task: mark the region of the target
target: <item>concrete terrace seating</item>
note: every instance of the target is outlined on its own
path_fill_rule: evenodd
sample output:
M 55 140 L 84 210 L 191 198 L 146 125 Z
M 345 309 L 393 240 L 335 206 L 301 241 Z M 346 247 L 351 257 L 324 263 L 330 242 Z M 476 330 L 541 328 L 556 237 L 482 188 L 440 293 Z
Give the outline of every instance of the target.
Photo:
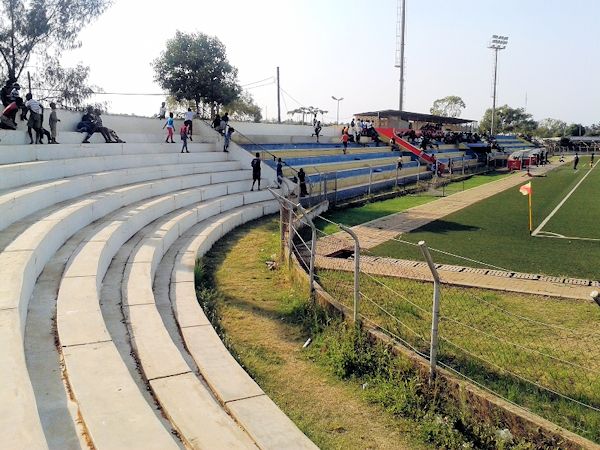
M 255 431 L 252 423 L 263 419 L 254 415 L 266 398 L 244 404 L 246 425 L 230 415 L 234 408 L 223 406 L 219 394 L 208 389 L 186 350 L 176 345 L 160 318 L 152 296 L 153 271 L 146 268 L 155 269 L 172 243 L 197 223 L 205 228 L 217 224 L 218 238 L 241 223 L 275 211 L 277 205 L 266 191 L 250 192 L 249 154 L 233 147 L 228 154 L 221 153 L 218 135 L 198 122 L 190 155 L 180 155 L 178 145 L 148 142 L 158 121 L 137 118 L 118 118 L 124 129 L 130 119 L 137 130 L 117 129 L 128 144 L 100 144 L 22 145 L 24 132 L 1 132 L 0 157 L 0 283 L 0 448 L 20 449 L 71 448 L 182 448 L 268 448 L 270 428 Z M 107 312 L 102 292 L 122 279 L 123 307 Z M 310 443 L 290 421 L 276 421 L 277 436 L 295 436 L 310 447 Z M 114 334 L 125 318 L 131 336 Z M 128 259 L 126 275 L 113 276 Z M 139 363 L 140 375 L 131 359 L 132 354 Z M 268 167 L 262 173 L 274 178 Z M 111 277 L 104 276 L 114 266 Z M 151 248 L 152 260 L 146 259 Z

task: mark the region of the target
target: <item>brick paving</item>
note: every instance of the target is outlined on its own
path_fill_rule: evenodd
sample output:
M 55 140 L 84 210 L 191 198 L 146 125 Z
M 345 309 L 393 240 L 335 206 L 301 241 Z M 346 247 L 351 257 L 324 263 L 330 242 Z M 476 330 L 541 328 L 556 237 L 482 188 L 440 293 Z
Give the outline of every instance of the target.
M 431 202 L 405 211 L 352 227 L 352 229 L 358 236 L 361 248 L 367 250 L 383 243 L 403 233 L 409 232 L 424 225 L 503 191 L 527 182 L 529 178 L 526 174 L 516 173 L 514 175 Z M 442 282 L 454 285 L 551 296 L 566 298 L 589 299 L 589 295 L 593 288 L 600 286 L 598 281 L 546 276 L 525 273 L 473 268 L 442 264 L 437 266 Z M 413 261 L 361 255 L 361 270 L 372 275 L 382 275 L 428 281 L 433 281 L 427 265 Z M 319 239 L 317 246 L 316 268 L 353 271 L 355 262 L 351 259 L 330 256 L 343 250 L 353 250 L 355 244 L 347 233 L 341 232 Z M 531 170 L 533 175 L 541 175 L 555 168 L 556 163 Z

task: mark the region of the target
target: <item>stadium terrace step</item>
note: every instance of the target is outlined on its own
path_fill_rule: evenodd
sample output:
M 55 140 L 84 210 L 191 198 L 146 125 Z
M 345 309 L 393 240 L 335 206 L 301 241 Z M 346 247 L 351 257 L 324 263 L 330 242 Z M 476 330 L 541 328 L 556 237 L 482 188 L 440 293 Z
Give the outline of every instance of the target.
M 0 275 L 0 308 L 5 326 L 1 327 L 0 352 L 4 361 L 0 367 L 2 379 L 7 381 L 0 385 L 0 398 L 9 399 L 1 404 L 9 408 L 17 398 L 22 398 L 18 402 L 29 422 L 25 420 L 12 425 L 16 433 L 28 433 L 21 426 L 32 427 L 31 435 L 35 437 L 35 424 L 29 423 L 37 418 L 35 400 L 31 393 L 31 386 L 25 368 L 22 343 L 14 346 L 16 337 L 20 337 L 21 341 L 29 302 L 36 280 L 46 263 L 68 238 L 80 229 L 110 212 L 144 198 L 164 192 L 169 192 L 181 186 L 182 179 L 169 179 L 156 182 L 133 185 L 92 196 L 82 198 L 66 207 L 60 208 L 49 214 L 40 213 L 44 220 L 33 220 L 28 227 L 18 233 L 0 255 L 0 265 L 3 269 Z M 247 190 L 249 181 L 243 180 L 212 185 L 194 190 L 202 199 Z M 15 415 L 3 410 L 2 418 L 14 419 Z M 194 180 L 201 185 L 210 181 L 206 176 Z
M 306 173 L 326 173 L 351 169 L 360 168 L 378 167 L 388 165 L 397 165 L 398 153 L 392 157 L 372 160 L 351 161 L 325 164 L 300 166 L 295 166 L 296 169 L 303 167 Z M 286 166 L 284 169 L 284 176 L 292 176 L 296 173 L 292 169 Z
M 343 155 L 343 147 L 339 145 L 335 147 L 312 149 L 293 149 L 271 150 L 268 152 L 276 156 L 280 157 L 284 160 L 291 157 L 314 157 L 330 155 Z M 381 153 L 387 151 L 391 151 L 390 147 L 381 146 L 383 147 L 357 147 L 352 145 L 348 147 L 347 154 L 354 155 L 377 153 Z M 268 154 L 263 154 L 263 159 L 267 160 L 271 156 Z
M 205 220 L 220 209 L 201 204 L 194 208 L 176 211 L 154 222 L 151 229 L 131 256 L 127 267 L 123 289 L 123 306 L 134 348 L 142 370 L 163 410 L 176 428 L 184 442 L 194 448 L 240 448 L 253 446 L 249 439 L 214 400 L 203 384 L 198 380 L 170 337 L 161 317 L 152 289 L 153 281 L 159 262 L 175 240 L 199 221 Z M 231 225 L 235 226 L 264 215 L 266 207 L 272 209 L 278 205 L 275 200 L 235 208 L 224 214 L 238 219 Z M 266 199 L 272 196 L 266 191 L 259 194 Z M 198 427 L 197 423 L 205 423 L 204 427 Z
M 240 222 L 236 212 L 232 211 L 213 218 L 194 227 L 182 236 L 184 243 L 176 258 L 171 279 L 171 302 L 186 346 L 207 382 L 215 394 L 231 414 L 253 438 L 261 449 L 316 449 L 314 445 L 281 411 L 264 393 L 239 365 L 226 349 L 195 299 L 194 270 L 196 258 L 207 252 L 214 243 Z M 278 209 L 274 202 L 271 213 Z
M 196 177 L 203 177 L 208 184 L 248 179 L 252 176 L 250 170 L 241 170 L 239 161 L 228 161 L 227 162 L 196 164 L 181 164 L 125 169 L 76 176 L 58 180 L 53 180 L 3 192 L 0 196 L 0 230 L 4 229 L 13 223 L 47 207 L 79 197 L 119 186 L 123 189 L 132 184 L 146 182 L 151 187 L 153 182 L 172 178 L 172 182 L 184 187 Z M 38 220 L 44 217 L 38 214 L 34 219 Z
M 198 153 L 183 154 L 179 153 L 173 154 L 159 154 L 139 156 L 140 155 L 130 155 L 108 156 L 29 162 L 10 164 L 0 166 L 0 190 L 17 187 L 49 180 L 59 179 L 79 175 L 121 169 L 158 166 L 167 164 L 223 162 L 228 159 L 228 155 L 222 152 L 204 152 Z
M 44 144 L 29 144 L 30 140 L 25 130 L 21 129 L 15 130 L 0 130 L 0 151 L 6 147 L 15 146 L 26 145 L 30 147 L 42 147 L 46 146 L 46 138 L 43 139 Z M 115 129 L 120 138 L 127 143 L 164 143 L 166 138 L 166 132 L 161 130 L 161 126 L 157 126 L 156 129 L 149 133 L 123 132 Z M 85 137 L 85 133 L 80 133 L 73 131 L 62 131 L 58 130 L 57 139 L 60 144 L 52 144 L 48 147 L 56 148 L 63 144 L 81 144 Z M 218 142 L 217 136 L 193 135 L 193 143 L 213 143 Z M 90 143 L 95 144 L 106 144 L 104 139 L 100 133 L 95 133 L 90 139 Z M 176 147 L 175 143 L 169 145 Z M 113 146 L 118 144 L 109 144 Z
M 137 442 L 138 448 L 146 448 L 141 444 L 147 441 L 149 448 L 158 448 L 153 439 L 160 439 L 164 427 L 156 422 L 153 412 L 140 395 L 124 364 L 106 327 L 99 305 L 99 289 L 110 262 L 121 246 L 142 228 L 156 219 L 177 209 L 187 207 L 199 202 L 205 202 L 205 209 L 215 204 L 216 212 L 247 203 L 264 200 L 268 192 L 250 192 L 220 196 L 220 192 L 209 186 L 205 188 L 179 191 L 128 205 L 95 225 L 91 225 L 89 234 L 67 265 L 58 293 L 57 316 L 58 337 L 65 363 L 67 378 L 79 407 L 83 421 L 93 443 L 99 448 L 105 448 L 120 443 L 121 448 L 127 448 L 127 442 Z M 90 370 L 92 361 L 103 360 L 103 370 Z
M 36 161 L 44 161 L 66 159 L 111 156 L 126 155 L 173 154 L 180 152 L 181 146 L 173 144 L 168 144 L 164 143 L 140 143 L 94 144 L 71 144 L 49 145 L 28 145 L 0 146 L 0 165 Z M 217 145 L 210 143 L 194 143 L 188 143 L 188 148 L 191 153 L 204 152 L 217 152 Z

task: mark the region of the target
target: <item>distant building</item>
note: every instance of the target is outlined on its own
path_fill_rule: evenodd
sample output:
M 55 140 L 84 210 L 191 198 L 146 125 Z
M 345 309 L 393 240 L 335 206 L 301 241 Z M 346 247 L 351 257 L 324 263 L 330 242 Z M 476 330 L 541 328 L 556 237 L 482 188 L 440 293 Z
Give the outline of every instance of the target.
M 463 131 L 474 127 L 476 121 L 467 119 L 438 116 L 434 115 L 394 110 L 383 110 L 379 111 L 367 112 L 355 114 L 356 118 L 362 120 L 369 120 L 373 122 L 377 128 L 413 129 L 416 131 L 426 124 L 436 124 L 441 125 L 446 129 L 454 131 Z

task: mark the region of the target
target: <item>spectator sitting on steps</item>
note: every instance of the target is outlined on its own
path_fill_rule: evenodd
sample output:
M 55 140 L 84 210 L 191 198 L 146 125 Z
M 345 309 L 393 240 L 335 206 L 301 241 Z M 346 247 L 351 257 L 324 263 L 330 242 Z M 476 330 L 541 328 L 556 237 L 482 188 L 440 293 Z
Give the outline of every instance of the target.
M 17 100 L 11 103 L 4 109 L 0 118 L 0 128 L 12 130 L 16 130 L 17 126 L 16 121 L 16 116 L 18 112 L 23 105 L 23 102 L 21 98 L 17 98 Z
M 121 140 L 117 134 L 114 130 L 106 127 L 103 127 L 103 125 L 101 117 L 101 111 L 98 109 L 94 109 L 94 114 L 97 127 L 101 127 L 105 129 L 109 138 L 109 143 L 125 143 L 125 141 Z

